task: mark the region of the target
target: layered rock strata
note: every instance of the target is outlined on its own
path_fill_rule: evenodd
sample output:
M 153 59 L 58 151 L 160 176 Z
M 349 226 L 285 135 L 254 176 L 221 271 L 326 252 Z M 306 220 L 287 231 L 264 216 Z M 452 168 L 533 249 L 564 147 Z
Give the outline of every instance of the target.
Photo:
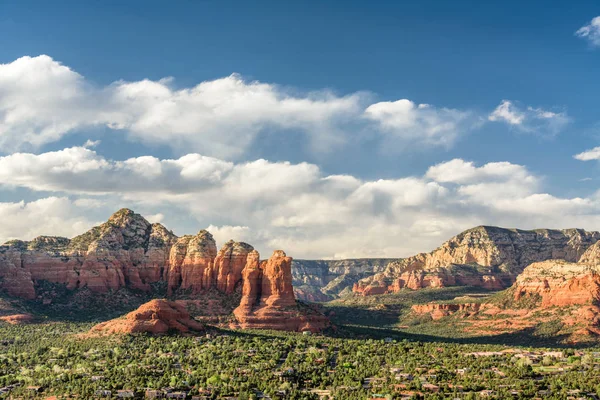
M 245 264 L 247 255 L 253 248 L 249 244 L 230 241 L 218 252 L 214 239 L 209 232 L 202 230 L 196 235 L 187 235 L 179 238 L 160 224 L 151 224 L 141 216 L 128 209 L 123 209 L 112 215 L 108 221 L 73 239 L 43 236 L 30 241 L 12 241 L 0 246 L 0 287 L 12 296 L 35 300 L 37 284 L 43 281 L 65 285 L 70 290 L 87 288 L 94 292 L 104 293 L 124 288 L 149 292 L 153 284 L 163 281 L 167 283 L 168 296 L 180 291 L 193 294 L 215 287 L 226 293 L 232 293 L 241 280 L 241 269 Z
M 297 304 L 293 290 L 291 268 L 292 259 L 279 249 L 266 261 L 260 261 L 258 252 L 254 250 L 248 256 L 246 265 L 243 271 L 243 285 L 242 298 L 239 306 L 233 311 L 237 320 L 237 324 L 244 329 L 269 329 L 316 332 L 324 329 L 330 325 L 326 317 L 309 307 Z
M 107 222 L 73 239 L 43 236 L 30 241 L 11 241 L 0 247 L 0 289 L 11 296 L 31 300 L 35 299 L 50 302 L 41 291 L 47 282 L 60 285 L 69 290 L 87 289 L 95 293 L 109 293 L 123 288 L 199 300 L 201 293 L 216 293 L 235 300 L 235 292 L 243 291 L 239 312 L 240 326 L 247 327 L 317 331 L 326 325 L 326 320 L 322 315 L 303 310 L 296 303 L 292 286 L 291 259 L 282 251 L 276 251 L 268 261 L 260 262 L 258 254 L 251 245 L 242 242 L 228 241 L 218 252 L 213 236 L 204 229 L 196 235 L 176 236 L 160 224 L 151 224 L 141 216 L 128 209 L 122 209 L 111 216 Z M 98 329 L 106 331 L 161 331 L 165 329 L 180 328 L 175 322 L 179 318 L 174 311 L 184 312 L 177 304 L 162 301 L 149 303 L 141 309 Z M 159 291 L 166 286 L 166 293 Z
M 379 294 L 396 292 L 404 288 L 417 289 L 429 287 L 462 286 L 473 286 L 496 290 L 509 287 L 524 268 L 531 263 L 553 259 L 559 259 L 571 262 L 577 262 L 587 249 L 600 239 L 600 233 L 576 229 L 558 230 L 537 230 L 529 231 L 481 226 L 466 231 L 449 240 L 440 247 L 430 253 L 423 253 L 398 261 L 389 263 L 384 271 L 359 281 L 353 287 L 353 291 L 365 295 Z

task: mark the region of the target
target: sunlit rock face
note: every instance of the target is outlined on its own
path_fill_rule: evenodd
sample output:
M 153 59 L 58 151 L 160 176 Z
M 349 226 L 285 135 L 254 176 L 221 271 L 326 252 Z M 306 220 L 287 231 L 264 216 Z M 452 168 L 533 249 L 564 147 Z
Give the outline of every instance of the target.
M 275 251 L 270 259 L 261 262 L 258 254 L 251 245 L 242 242 L 228 241 L 218 252 L 214 238 L 208 231 L 202 230 L 195 235 L 177 236 L 160 224 L 151 224 L 140 215 L 124 208 L 111 216 L 107 222 L 73 239 L 54 237 L 39 237 L 29 242 L 12 241 L 0 246 L 0 288 L 8 295 L 30 300 L 38 299 L 46 301 L 47 293 L 38 293 L 45 282 L 62 285 L 69 290 L 89 289 L 92 293 L 109 294 L 123 288 L 135 291 L 192 299 L 216 292 L 226 296 L 233 296 L 242 291 L 242 300 L 235 314 L 239 316 L 240 327 L 317 331 L 329 324 L 320 313 L 298 308 L 292 287 L 291 260 L 282 250 Z M 184 310 L 176 303 L 162 301 L 149 303 L 139 310 L 98 329 L 117 332 L 160 332 L 173 328 L 183 330 L 174 322 Z
M 243 271 L 243 284 L 242 299 L 239 306 L 233 311 L 237 321 L 237 325 L 245 329 L 268 329 L 298 331 L 308 331 L 317 332 L 327 328 L 330 324 L 326 317 L 312 309 L 298 305 L 293 292 L 291 268 L 292 259 L 280 250 L 276 250 L 268 260 L 260 262 L 258 252 L 254 251 L 249 254 L 246 265 Z
M 559 259 L 571 262 L 577 262 L 587 250 L 600 239 L 600 233 L 576 229 L 558 230 L 538 230 L 528 231 L 481 226 L 466 231 L 454 237 L 430 253 L 423 253 L 398 261 L 389 263 L 384 271 L 359 281 L 353 287 L 354 292 L 367 295 L 395 292 L 404 288 L 415 289 L 461 285 L 466 286 L 475 286 L 490 289 L 500 289 L 509 287 L 523 269 L 531 263 L 554 259 Z
M 173 301 L 169 301 L 161 299 L 156 299 L 142 305 L 136 310 L 123 317 L 101 323 L 95 326 L 91 329 L 90 334 L 122 334 L 141 333 L 162 334 L 171 331 L 183 332 L 196 331 L 202 331 L 204 328 L 200 323 L 192 319 L 189 314 L 184 305 Z

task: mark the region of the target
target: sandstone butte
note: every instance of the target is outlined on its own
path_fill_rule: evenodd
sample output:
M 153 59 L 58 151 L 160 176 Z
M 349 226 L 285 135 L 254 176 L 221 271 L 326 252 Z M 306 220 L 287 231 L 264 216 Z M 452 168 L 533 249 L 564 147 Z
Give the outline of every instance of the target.
M 234 311 L 237 322 L 244 329 L 252 328 L 257 329 L 281 329 L 293 331 L 319 331 L 329 326 L 329 322 L 326 317 L 307 306 L 301 307 L 296 302 L 293 290 L 291 268 L 292 259 L 280 250 L 275 251 L 268 261 L 260 261 L 258 252 L 254 250 L 248 256 L 246 265 L 243 271 L 243 280 L 242 297 L 239 305 Z
M 532 263 L 517 277 L 515 283 L 499 296 L 492 296 L 489 301 L 481 303 L 446 304 L 440 303 L 432 303 L 412 306 L 413 312 L 420 314 L 427 313 L 435 320 L 454 314 L 459 314 L 483 330 L 501 330 L 508 331 L 533 327 L 537 324 L 558 318 L 566 327 L 580 327 L 571 336 L 571 340 L 577 341 L 588 335 L 600 335 L 600 260 L 600 242 L 596 242 L 581 255 L 578 262 L 570 262 L 563 260 L 550 260 Z M 495 316 L 494 320 L 489 320 L 489 316 Z
M 138 309 L 127 314 L 126 316 L 101 323 L 93 327 L 90 332 L 91 335 L 142 333 L 162 334 L 171 331 L 185 332 L 194 331 L 201 331 L 205 328 L 200 323 L 192 319 L 186 309 L 185 305 L 173 301 L 169 301 L 162 299 L 156 299 L 142 305 Z
M 251 314 L 246 318 L 243 312 L 237 312 L 242 327 L 262 325 L 273 329 L 318 330 L 327 324 L 320 322 L 317 314 L 303 317 L 304 310 L 298 309 L 291 285 L 291 259 L 282 252 L 275 252 L 272 260 L 260 263 L 258 254 L 251 245 L 240 242 L 229 241 L 218 251 L 213 237 L 207 230 L 202 230 L 196 235 L 177 236 L 160 224 L 151 224 L 140 215 L 128 209 L 122 209 L 111 216 L 107 222 L 71 239 L 60 237 L 42 236 L 28 242 L 15 240 L 0 246 L 0 289 L 10 296 L 45 302 L 52 302 L 47 293 L 41 292 L 39 283 L 46 282 L 63 285 L 70 290 L 86 289 L 101 294 L 124 288 L 148 292 L 153 291 L 153 284 L 162 282 L 166 284 L 166 291 L 163 295 L 185 294 L 194 297 L 209 290 L 216 290 L 226 295 L 232 295 L 241 286 L 249 293 L 256 293 L 260 309 L 248 309 Z M 253 275 L 244 269 L 256 267 L 260 270 Z M 279 316 L 276 311 L 286 309 L 287 315 Z M 295 307 L 294 319 L 289 309 Z
M 396 292 L 404 288 L 417 289 L 430 287 L 435 288 L 451 286 L 472 286 L 495 290 L 507 288 L 513 283 L 518 275 L 531 263 L 556 259 L 572 262 L 578 261 L 585 251 L 600 239 L 600 232 L 588 232 L 579 229 L 551 230 L 544 229 L 530 231 L 483 226 L 479 226 L 468 230 L 452 238 L 430 253 L 423 253 L 388 264 L 384 271 L 363 279 L 354 284 L 353 291 L 363 295 L 372 295 Z

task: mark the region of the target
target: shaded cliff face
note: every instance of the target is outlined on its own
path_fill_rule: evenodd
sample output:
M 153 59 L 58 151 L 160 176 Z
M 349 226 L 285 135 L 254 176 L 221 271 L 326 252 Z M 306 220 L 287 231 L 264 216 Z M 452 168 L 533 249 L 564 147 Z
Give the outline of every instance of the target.
M 317 332 L 324 329 L 330 325 L 328 319 L 314 309 L 297 303 L 293 292 L 291 266 L 293 260 L 280 250 L 276 250 L 267 261 L 260 261 L 258 252 L 254 251 L 249 254 L 243 273 L 243 290 L 240 305 L 234 310 L 234 314 L 240 327 L 246 329 L 270 329 L 296 331 L 308 331 Z
M 418 289 L 428 287 L 441 287 L 457 285 L 475 286 L 490 289 L 501 289 L 510 286 L 520 272 L 530 263 L 553 259 L 560 259 L 572 262 L 577 262 L 587 249 L 600 239 L 600 233 L 575 229 L 559 230 L 540 230 L 528 231 L 481 226 L 466 231 L 449 240 L 440 247 L 430 253 L 423 253 L 395 262 L 390 262 L 383 272 L 361 280 L 354 285 L 353 291 L 365 295 L 395 292 L 403 288 Z
M 144 304 L 134 311 L 123 317 L 101 323 L 93 327 L 90 331 L 90 335 L 120 334 L 143 333 L 141 332 L 156 334 L 166 333 L 172 330 L 180 332 L 199 331 L 204 329 L 200 323 L 192 319 L 189 314 L 184 305 L 176 302 L 156 299 Z
M 151 224 L 141 216 L 128 209 L 123 209 L 112 215 L 107 222 L 73 239 L 54 237 L 39 237 L 29 242 L 11 241 L 0 247 L 0 287 L 12 296 L 35 300 L 37 283 L 44 281 L 64 285 L 70 290 L 87 288 L 100 294 L 125 288 L 148 292 L 156 282 L 167 282 L 168 296 L 180 291 L 193 294 L 215 287 L 226 293 L 232 293 L 237 285 L 241 283 L 241 270 L 245 264 L 247 253 L 253 249 L 248 244 L 229 241 L 218 253 L 215 241 L 210 233 L 204 230 L 193 236 L 187 235 L 179 238 L 160 224 Z
M 345 260 L 293 260 L 292 265 L 292 273 L 295 297 L 305 301 L 319 302 L 328 301 L 350 293 L 353 285 L 361 279 L 384 270 L 386 265 L 393 261 L 399 261 L 399 259 L 349 259 Z

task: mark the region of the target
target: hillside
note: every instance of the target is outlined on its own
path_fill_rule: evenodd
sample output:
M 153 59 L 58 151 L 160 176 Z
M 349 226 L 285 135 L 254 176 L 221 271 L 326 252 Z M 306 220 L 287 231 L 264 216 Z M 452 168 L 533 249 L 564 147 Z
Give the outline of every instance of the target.
M 575 263 L 588 248 L 600 239 L 600 233 L 574 229 L 558 230 L 540 229 L 531 231 L 484 226 L 480 226 L 467 230 L 452 238 L 430 253 L 423 253 L 404 259 L 389 263 L 383 271 L 362 279 L 353 286 L 353 291 L 365 295 L 388 293 L 396 292 L 404 288 L 419 289 L 427 287 L 472 286 L 493 290 L 507 288 L 514 282 L 518 274 L 531 263 L 553 259 L 559 259 Z

